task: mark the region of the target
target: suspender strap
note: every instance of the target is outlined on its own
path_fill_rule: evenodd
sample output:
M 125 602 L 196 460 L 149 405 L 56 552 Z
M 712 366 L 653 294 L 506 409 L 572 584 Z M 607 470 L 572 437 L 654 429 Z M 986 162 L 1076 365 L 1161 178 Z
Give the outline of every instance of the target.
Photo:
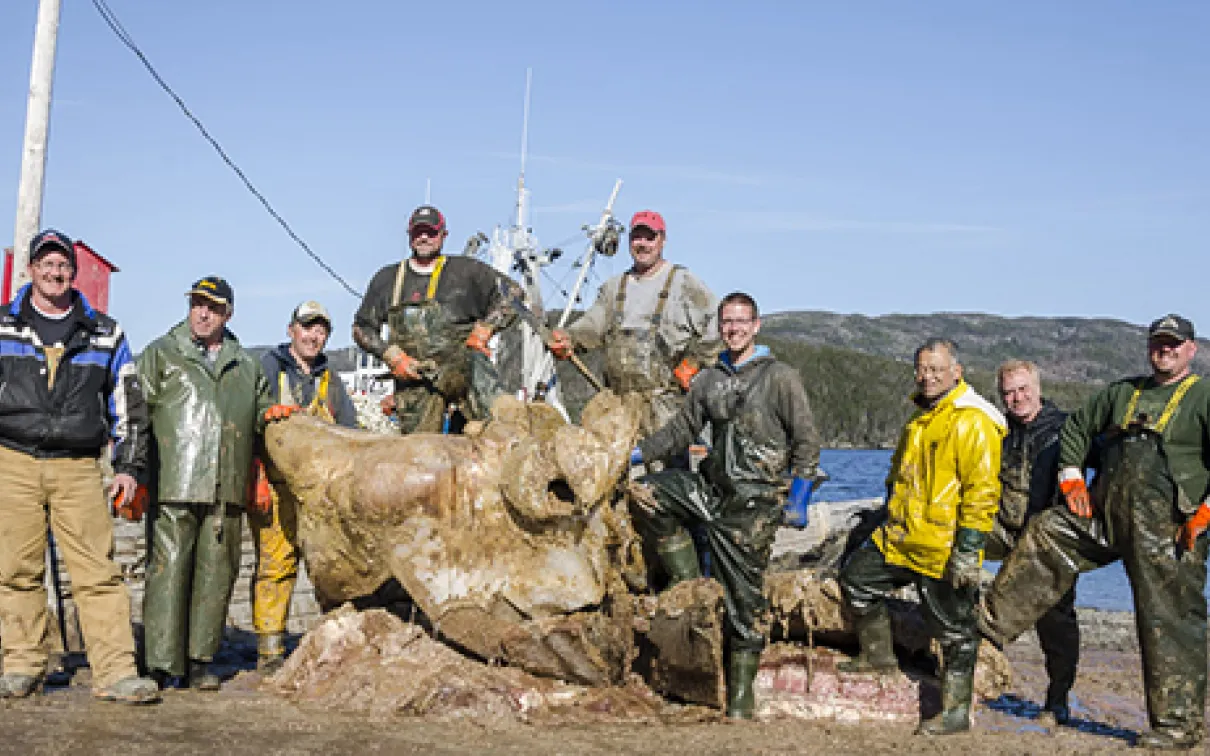
M 404 282 L 410 266 L 406 259 L 400 263 L 395 280 L 391 303 L 392 307 L 400 304 Z M 439 257 L 431 274 L 426 293 L 426 301 L 433 299 L 436 293 L 440 276 L 447 258 L 443 255 Z
M 1154 432 L 1162 434 L 1179 404 L 1187 392 L 1199 379 L 1198 375 L 1193 374 L 1185 378 L 1175 391 L 1167 403 L 1163 411 L 1153 427 Z M 1136 386 L 1126 409 L 1121 425 L 1125 426 L 1131 422 L 1134 417 L 1144 384 L 1142 379 Z
M 328 391 L 330 383 L 331 370 L 325 370 L 320 380 L 311 403 L 306 409 L 307 413 L 314 414 L 324 409 L 328 404 Z M 296 399 L 301 401 L 301 396 L 296 397 L 290 386 L 286 371 L 282 370 L 279 374 L 279 390 L 278 399 L 279 403 L 286 403 L 288 396 L 291 404 Z
M 658 327 L 667 304 L 676 274 L 683 266 L 674 263 L 659 294 L 656 306 L 653 312 L 651 324 L 652 328 Z M 614 304 L 614 323 L 620 329 L 624 319 L 624 310 L 626 295 L 626 289 L 629 275 L 624 273 L 619 283 Z

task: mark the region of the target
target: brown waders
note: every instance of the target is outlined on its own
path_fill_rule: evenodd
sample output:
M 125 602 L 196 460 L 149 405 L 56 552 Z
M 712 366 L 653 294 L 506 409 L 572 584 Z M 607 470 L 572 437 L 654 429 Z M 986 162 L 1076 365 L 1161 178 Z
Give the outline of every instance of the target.
M 1176 533 L 1190 508 L 1173 479 L 1163 450 L 1162 431 L 1128 426 L 1109 435 L 1102 454 L 1102 467 L 1093 487 L 1094 515 L 1084 519 L 1059 506 L 1032 518 L 1018 547 L 1004 563 L 985 601 L 982 625 L 994 642 L 1010 642 L 1032 625 L 1071 589 L 1079 574 L 1123 559 L 1133 594 L 1151 731 L 1142 742 L 1155 747 L 1196 745 L 1203 738 L 1207 664 L 1207 606 L 1205 596 L 1207 537 L 1200 537 L 1193 552 L 1185 552 L 1176 545 Z
M 682 469 L 668 469 L 640 479 L 654 493 L 655 513 L 635 509 L 639 526 L 656 539 L 657 548 L 673 581 L 697 577 L 698 556 L 686 528 L 699 527 L 709 545 L 713 575 L 723 586 L 728 640 L 727 716 L 737 718 L 752 718 L 755 706 L 752 687 L 765 641 L 764 622 L 768 604 L 763 594 L 763 581 L 780 518 L 781 499 L 773 487 L 760 485 L 743 486 L 727 494 L 708 484 L 700 475 Z
M 402 434 L 421 433 L 458 433 L 469 420 L 486 419 L 492 402 L 502 391 L 496 366 L 482 353 L 468 348 L 465 343 L 473 325 L 452 322 L 448 311 L 435 297 L 445 260 L 443 255 L 438 260 L 431 275 L 425 298 L 418 301 L 402 301 L 402 290 L 410 266 L 406 260 L 400 265 L 387 318 L 390 344 L 399 347 L 416 360 L 431 361 L 436 370 L 415 381 L 395 380 L 396 413 Z
M 979 641 L 974 610 L 978 590 L 972 587 L 956 589 L 946 580 L 922 575 L 906 567 L 889 564 L 872 540 L 868 540 L 852 554 L 840 573 L 839 583 L 855 619 L 862 647 L 858 662 L 841 670 L 856 672 L 891 670 L 896 664 L 891 643 L 891 628 L 885 600 L 891 592 L 908 585 L 916 585 L 920 596 L 922 613 L 934 638 L 940 643 L 942 654 L 942 712 L 936 717 L 921 723 L 919 732 L 923 734 L 945 734 L 969 729 L 973 684 Z
M 1076 587 L 1074 583 L 1069 591 L 1063 594 L 1057 603 L 1046 611 L 1036 622 L 1035 627 L 1044 657 L 1046 671 L 1049 679 L 1043 710 L 1052 713 L 1057 723 L 1062 724 L 1070 718 L 1068 698 L 1076 677 L 1080 653 L 1080 633 L 1075 605 L 1076 597 Z M 1016 548 L 1020 538 L 1020 531 L 1007 531 L 997 526 L 989 536 L 985 556 L 987 560 L 1002 561 Z
M 230 599 L 239 568 L 242 507 L 234 504 L 221 505 L 167 502 L 152 506 L 148 522 L 150 547 L 146 571 L 143 620 L 145 632 L 145 658 L 148 669 L 159 676 L 181 677 L 188 673 L 194 685 L 209 689 L 217 686 L 217 679 L 206 668 L 220 648 Z

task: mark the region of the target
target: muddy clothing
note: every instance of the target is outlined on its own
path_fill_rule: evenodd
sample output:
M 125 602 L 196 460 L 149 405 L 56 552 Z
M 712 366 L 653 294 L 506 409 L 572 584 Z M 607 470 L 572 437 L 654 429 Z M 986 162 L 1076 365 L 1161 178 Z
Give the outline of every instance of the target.
M 930 578 L 941 578 L 949 560 L 957 531 L 962 528 L 983 533 L 991 532 L 1000 498 L 1000 453 L 1006 422 L 1000 412 L 961 380 L 958 385 L 931 407 L 918 409 L 906 425 L 893 456 L 888 481 L 887 521 L 872 534 L 875 545 L 886 555 L 889 564 L 906 567 Z
M 279 345 L 262 356 L 261 363 L 275 404 L 294 404 L 302 407 L 313 414 L 323 407 L 339 425 L 352 428 L 357 426 L 357 414 L 343 382 L 337 374 L 330 370 L 327 354 L 321 353 L 317 355 L 310 373 L 304 373 L 291 353 L 289 343 Z M 284 393 L 281 379 L 283 375 L 287 380 Z
M 865 619 L 886 616 L 886 597 L 896 589 L 911 584 L 916 585 L 931 633 L 940 642 L 946 677 L 965 681 L 973 672 L 979 640 L 974 611 L 977 586 L 955 587 L 944 574 L 959 530 L 990 532 L 999 502 L 1000 444 L 1006 428 L 1002 414 L 961 380 L 956 387 L 930 407 L 921 407 L 910 419 L 900 437 L 887 481 L 889 491 L 887 520 L 849 559 L 841 570 L 839 584 L 854 616 Z
M 276 469 L 266 462 L 266 470 L 271 486 L 271 505 L 268 512 L 248 511 L 248 521 L 253 535 L 256 563 L 252 586 L 252 624 L 258 635 L 276 635 L 285 632 L 291 600 L 297 581 L 300 545 L 298 499 L 293 495 Z M 303 373 L 290 351 L 290 344 L 281 344 L 261 358 L 275 404 L 298 404 L 308 414 L 347 427 L 356 427 L 356 412 L 341 380 L 327 366 L 327 356 L 320 353 L 310 373 Z
M 92 309 L 85 297 L 75 292 L 73 309 L 58 323 L 64 330 L 46 336 L 62 344 L 57 350 L 39 336 L 27 284 L 0 314 L 0 492 L 0 621 L 5 673 L 40 677 L 46 673 L 50 640 L 45 580 L 48 524 L 71 580 L 96 691 L 136 674 L 134 642 L 130 624 L 130 598 L 113 557 L 113 526 L 102 478 L 101 457 L 112 438 L 116 472 L 139 476 L 146 462 L 148 441 L 146 405 L 125 335 L 115 321 Z
M 601 287 L 594 303 L 567 331 L 577 349 L 605 349 L 604 384 L 617 393 L 640 392 L 647 396 L 650 415 L 644 419 L 642 431 L 649 434 L 664 426 L 679 410 L 685 393 L 676 382 L 673 371 L 683 359 L 698 367 L 713 365 L 722 349 L 716 321 L 718 300 L 698 278 L 683 267 L 666 262 L 651 275 L 641 276 L 631 271 L 606 281 Z
M 147 393 L 157 462 L 152 468 L 152 504 L 148 518 L 148 556 L 144 602 L 145 651 L 147 668 L 174 676 L 185 675 L 188 661 L 210 662 L 219 649 L 231 594 L 239 567 L 241 518 L 250 488 L 250 473 L 255 442 L 264 425 L 263 414 L 273 402 L 260 362 L 244 351 L 232 333 L 226 332 L 218 351 L 203 350 L 192 339 L 188 323 L 183 321 L 149 346 L 139 357 L 139 372 Z
M 1210 450 L 1210 392 L 1204 382 L 1158 386 L 1149 378 L 1114 383 L 1094 396 L 1068 419 L 1061 434 L 1060 468 L 1081 466 L 1095 436 L 1103 437 L 1098 475 L 1092 487 L 1093 517 L 1080 519 L 1065 507 L 1055 507 L 1030 520 L 1018 548 L 1003 565 L 986 600 L 984 617 L 989 634 L 1000 643 L 1016 638 L 1073 586 L 1079 574 L 1123 560 L 1134 597 L 1149 717 L 1152 728 L 1198 738 L 1203 737 L 1207 660 L 1207 606 L 1204 598 L 1208 536 L 1199 537 L 1192 552 L 1185 552 L 1176 544 L 1176 533 L 1187 517 L 1189 501 L 1202 502 L 1206 477 L 1202 461 Z
M 986 558 L 1003 561 L 1016 546 L 1029 519 L 1059 502 L 1057 481 L 1058 469 L 1059 435 L 1066 415 L 1048 400 L 1043 400 L 1041 410 L 1031 422 L 1025 423 L 1010 414 L 1007 418 L 1009 431 L 1003 442 L 1001 468 L 1001 501 L 994 528 L 986 546 Z M 1075 585 L 1036 622 L 1036 629 L 1044 655 L 1049 681 L 1045 709 L 1066 705 L 1068 695 L 1074 683 L 1079 657 L 1080 634 L 1075 605 Z
M 699 473 L 672 468 L 641 478 L 654 495 L 655 513 L 638 512 L 640 527 L 659 540 L 681 533 L 685 527 L 699 528 L 705 535 L 716 576 L 724 588 L 731 649 L 759 651 L 765 643 L 763 581 L 784 502 L 785 475 L 813 479 L 817 475 L 820 443 L 806 395 L 796 370 L 774 359 L 762 346 L 757 355 L 734 367 L 725 353 L 715 366 L 704 371 L 693 384 L 681 411 L 662 429 L 639 444 L 645 459 L 658 459 L 684 448 L 710 423 L 714 444 Z
M 455 406 L 454 431 L 468 420 L 486 418 L 492 402 L 502 391 L 495 365 L 484 355 L 466 346 L 467 337 L 478 322 L 498 332 L 516 320 L 505 295 L 522 297 L 519 287 L 486 264 L 472 258 L 441 256 L 432 271 L 418 274 L 407 261 L 386 266 L 374 276 L 354 320 L 353 338 L 360 347 L 383 361 L 387 349 L 394 346 L 417 360 L 432 360 L 437 366 L 436 374 L 413 381 L 395 380 L 396 410 L 402 433 L 443 431 L 447 409 Z M 388 332 L 385 338 L 380 334 L 385 324 Z

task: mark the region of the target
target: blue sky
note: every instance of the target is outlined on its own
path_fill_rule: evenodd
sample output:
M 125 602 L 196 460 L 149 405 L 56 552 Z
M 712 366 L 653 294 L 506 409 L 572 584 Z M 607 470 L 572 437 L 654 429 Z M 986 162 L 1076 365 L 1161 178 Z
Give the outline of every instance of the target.
M 340 3 L 293 0 L 108 1 L 158 69 L 306 241 L 358 289 L 381 266 L 404 255 L 406 216 L 424 197 L 426 178 L 451 227 L 451 247 L 510 218 L 518 163 L 525 69 L 533 68 L 529 172 L 535 234 L 547 245 L 568 241 L 597 217 L 616 177 L 624 180 L 618 215 L 649 207 L 663 212 L 669 224 L 668 257 L 691 267 L 720 295 L 736 288 L 753 292 L 765 310 L 818 309 L 869 314 L 977 311 L 1000 314 L 1107 316 L 1141 324 L 1168 310 L 1183 312 L 1210 334 L 1210 305 L 1203 293 L 1210 268 L 1210 100 L 1210 4 L 1190 1 L 946 2 L 546 2 Z M 119 265 L 110 305 L 138 349 L 184 316 L 183 291 L 200 275 L 219 272 L 237 289 L 234 329 L 247 344 L 279 341 L 292 306 L 306 297 L 325 301 L 337 320 L 332 345 L 347 345 L 355 300 L 303 255 L 240 184 L 84 0 L 64 0 L 43 223 L 84 239 Z M 11 240 L 37 0 L 0 2 L 0 192 L 0 238 Z M 621 255 L 597 268 L 602 277 L 624 269 Z M 551 277 L 571 281 L 567 267 L 555 267 Z

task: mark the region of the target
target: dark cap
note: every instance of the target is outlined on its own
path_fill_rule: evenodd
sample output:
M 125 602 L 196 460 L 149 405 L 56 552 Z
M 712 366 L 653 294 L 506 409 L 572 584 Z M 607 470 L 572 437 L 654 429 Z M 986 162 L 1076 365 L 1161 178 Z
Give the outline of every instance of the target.
M 234 293 L 232 288 L 226 280 L 216 275 L 209 275 L 195 282 L 186 296 L 200 295 L 218 303 L 233 306 L 234 302 Z
M 434 207 L 429 205 L 424 205 L 415 209 L 411 215 L 408 226 L 409 233 L 417 226 L 423 226 L 433 228 L 441 231 L 445 231 L 445 220 L 441 212 Z
M 1169 336 L 1182 341 L 1194 340 L 1195 332 L 1192 322 L 1178 314 L 1169 314 L 1152 322 L 1148 331 L 1149 338 L 1160 336 Z
M 32 264 L 43 256 L 53 251 L 58 251 L 65 255 L 74 270 L 78 266 L 73 241 L 63 233 L 53 229 L 45 229 L 32 238 L 30 245 L 29 260 Z

